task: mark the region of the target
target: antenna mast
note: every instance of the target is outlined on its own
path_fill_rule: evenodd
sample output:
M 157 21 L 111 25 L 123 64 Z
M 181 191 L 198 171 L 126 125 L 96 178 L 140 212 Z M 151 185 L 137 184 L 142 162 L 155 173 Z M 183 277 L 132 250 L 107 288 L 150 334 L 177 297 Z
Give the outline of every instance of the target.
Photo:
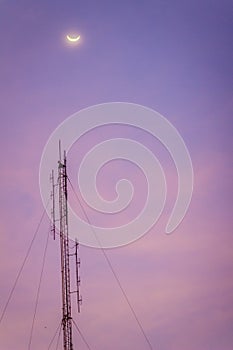
M 63 164 L 60 158 L 58 165 L 58 173 L 59 195 L 59 202 L 60 224 L 60 237 L 61 259 L 62 287 L 62 304 L 63 316 L 62 320 L 63 330 L 63 338 L 64 350 L 73 350 L 72 333 L 72 325 L 71 306 L 70 283 L 69 251 L 68 223 L 67 200 L 67 183 L 66 160 L 66 156 L 64 151 L 64 159 Z
M 58 168 L 59 210 L 59 226 L 61 262 L 62 292 L 62 316 L 63 338 L 63 350 L 73 350 L 72 327 L 72 317 L 71 308 L 72 310 L 71 294 L 76 292 L 77 297 L 78 312 L 80 312 L 81 299 L 80 294 L 80 273 L 79 275 L 80 260 L 78 257 L 78 242 L 76 241 L 74 246 L 75 252 L 70 254 L 68 225 L 68 206 L 67 175 L 66 152 L 64 154 L 63 161 L 61 158 L 61 144 L 59 141 L 59 157 Z M 77 290 L 71 291 L 70 262 L 70 257 L 75 256 L 76 282 Z M 52 213 L 52 232 L 55 239 L 55 194 L 54 175 L 52 170 L 52 175 L 51 177 L 53 190 L 52 191 L 53 206 Z

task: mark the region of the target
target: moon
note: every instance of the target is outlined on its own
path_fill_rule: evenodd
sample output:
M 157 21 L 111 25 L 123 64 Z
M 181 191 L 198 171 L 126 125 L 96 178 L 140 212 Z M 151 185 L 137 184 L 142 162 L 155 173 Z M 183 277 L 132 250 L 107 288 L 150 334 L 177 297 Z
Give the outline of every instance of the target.
M 76 36 L 78 37 L 67 35 L 66 36 L 67 40 L 70 42 L 76 42 L 80 40 L 80 35 Z

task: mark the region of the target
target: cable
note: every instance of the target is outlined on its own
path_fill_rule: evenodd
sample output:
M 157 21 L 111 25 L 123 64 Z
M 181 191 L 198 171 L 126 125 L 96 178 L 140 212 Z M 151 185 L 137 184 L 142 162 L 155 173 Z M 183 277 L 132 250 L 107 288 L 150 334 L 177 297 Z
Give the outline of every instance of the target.
M 60 336 L 61 334 L 62 324 L 61 322 L 60 327 L 58 337 L 56 345 L 56 349 L 54 350 L 57 350 L 59 345 Z
M 122 285 L 119 279 L 119 278 L 114 270 L 113 266 L 110 260 L 100 242 L 95 232 L 87 214 L 70 180 L 69 177 L 67 177 L 73 191 L 85 216 L 93 232 L 101 250 L 109 266 L 110 270 L 111 270 L 120 289 L 137 323 L 142 333 L 142 334 L 150 349 L 153 350 L 152 344 L 151 344 L 139 319 Z
M 1 315 L 0 320 L 0 325 L 5 315 L 7 309 L 10 302 L 15 289 L 22 272 L 29 255 L 33 244 L 38 233 L 40 227 L 45 215 L 49 202 L 49 199 L 48 201 L 40 219 L 29 246 L 24 259 L 16 277 L 15 281 L 10 292 L 7 300 Z
M 42 266 L 39 281 L 36 297 L 35 307 L 33 316 L 31 328 L 30 333 L 28 348 L 28 350 L 32 349 L 31 348 L 32 339 L 34 327 L 36 316 L 38 306 L 39 298 L 40 291 L 41 287 L 42 278 L 44 270 L 45 263 L 47 250 L 48 246 L 50 232 L 50 228 L 48 231 L 45 247 L 42 262 Z
M 51 350 L 50 349 L 55 339 L 57 332 L 58 332 L 58 330 L 60 335 L 60 331 L 62 323 L 60 322 L 57 328 L 56 329 L 55 333 L 50 342 L 47 350 Z
M 87 342 L 85 338 L 80 329 L 74 320 L 73 318 L 72 320 L 75 326 L 83 341 L 86 345 L 89 350 L 91 350 L 91 348 Z

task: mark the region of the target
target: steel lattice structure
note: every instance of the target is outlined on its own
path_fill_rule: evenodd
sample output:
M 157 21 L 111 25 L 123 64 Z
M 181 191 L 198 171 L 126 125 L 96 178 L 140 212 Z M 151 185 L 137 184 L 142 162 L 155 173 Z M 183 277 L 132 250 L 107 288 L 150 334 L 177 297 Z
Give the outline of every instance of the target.
M 72 319 L 72 305 L 71 294 L 76 292 L 77 296 L 78 313 L 80 311 L 81 300 L 80 293 L 80 278 L 79 274 L 80 260 L 78 257 L 78 242 L 76 241 L 74 246 L 75 252 L 71 254 L 69 244 L 68 217 L 68 205 L 67 174 L 66 153 L 64 152 L 63 161 L 61 158 L 61 147 L 59 142 L 59 151 L 60 155 L 58 165 L 58 187 L 59 207 L 58 205 L 59 213 L 59 226 L 61 267 L 62 299 L 62 317 L 63 339 L 63 346 L 64 350 L 73 350 L 72 327 L 73 320 Z M 55 210 L 56 203 L 55 198 L 55 194 L 54 171 L 52 171 L 51 179 L 52 183 L 52 210 L 51 215 L 53 224 L 52 229 L 54 240 L 56 236 L 56 227 L 55 223 L 56 219 Z M 70 257 L 75 256 L 76 282 L 77 289 L 75 291 L 71 291 Z

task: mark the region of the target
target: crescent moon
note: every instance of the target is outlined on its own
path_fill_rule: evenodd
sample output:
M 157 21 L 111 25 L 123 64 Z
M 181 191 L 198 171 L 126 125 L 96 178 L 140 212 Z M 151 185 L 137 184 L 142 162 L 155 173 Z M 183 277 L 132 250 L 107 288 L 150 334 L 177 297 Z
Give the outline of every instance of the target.
M 66 37 L 68 41 L 73 42 L 75 42 L 79 41 L 80 37 L 80 35 L 79 35 L 76 37 L 72 37 L 69 35 L 66 36 Z

